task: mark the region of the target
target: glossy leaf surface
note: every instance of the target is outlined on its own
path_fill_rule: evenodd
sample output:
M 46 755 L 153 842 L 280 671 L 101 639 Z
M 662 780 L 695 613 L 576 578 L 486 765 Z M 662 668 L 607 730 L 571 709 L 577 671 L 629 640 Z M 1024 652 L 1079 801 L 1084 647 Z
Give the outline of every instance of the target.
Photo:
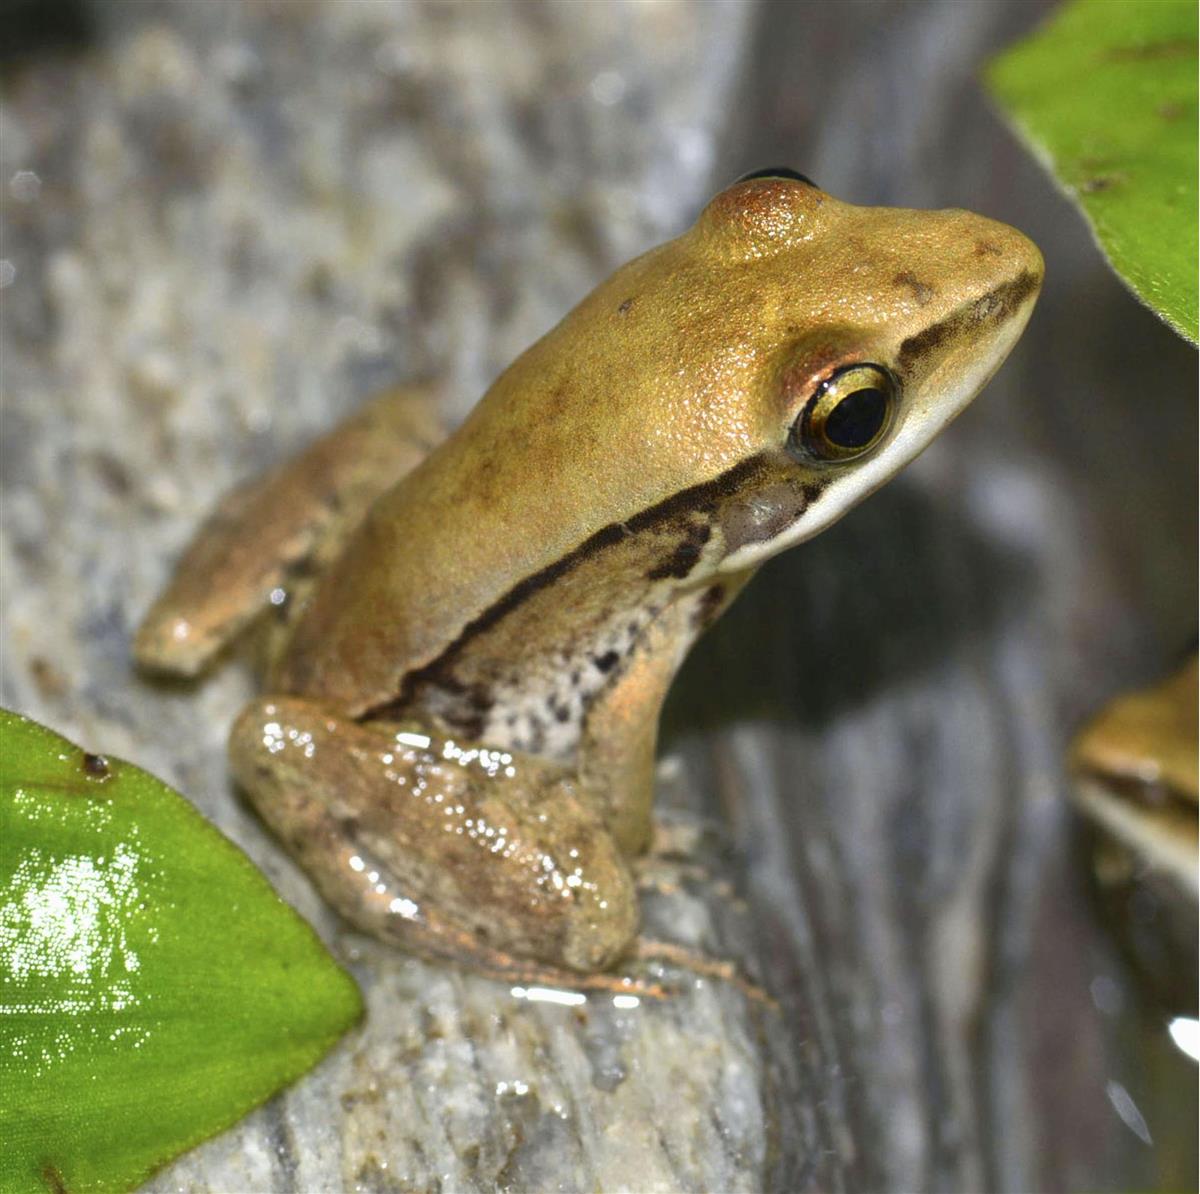
M 35 722 L 0 710 L 0 1191 L 112 1191 L 132 1188 L 171 1157 L 223 1129 L 313 1065 L 362 1012 L 353 979 L 334 963 L 309 926 L 282 902 L 252 863 L 167 785 L 128 763 L 92 756 Z
M 1192 343 L 1197 337 L 1197 7 L 1194 0 L 1076 0 L 1057 11 L 1041 30 L 997 59 L 987 73 L 991 88 L 1031 147 L 1086 216 L 1105 255 L 1132 291 Z

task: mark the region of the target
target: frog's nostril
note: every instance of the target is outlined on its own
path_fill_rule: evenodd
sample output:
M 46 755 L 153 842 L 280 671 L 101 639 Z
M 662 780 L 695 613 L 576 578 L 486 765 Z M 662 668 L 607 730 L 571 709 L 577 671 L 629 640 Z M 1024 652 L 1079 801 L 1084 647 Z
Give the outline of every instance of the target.
M 746 174 L 737 179 L 735 185 L 748 181 L 761 178 L 781 179 L 797 181 L 809 186 L 819 189 L 816 183 L 806 176 L 788 167 L 777 166 L 763 168 Z

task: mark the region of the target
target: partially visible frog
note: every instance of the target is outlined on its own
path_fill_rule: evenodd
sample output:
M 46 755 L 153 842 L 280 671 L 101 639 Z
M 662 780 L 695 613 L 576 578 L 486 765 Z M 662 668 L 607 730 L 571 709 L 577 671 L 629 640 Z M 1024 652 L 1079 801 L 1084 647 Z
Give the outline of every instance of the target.
M 1197 1008 L 1197 901 L 1200 896 L 1200 859 L 1198 801 L 1200 797 L 1198 663 L 1194 655 L 1177 672 L 1158 685 L 1120 697 L 1104 709 L 1076 738 L 1071 754 L 1075 798 L 1091 829 L 1092 861 L 1099 892 L 1134 962 L 1167 1010 L 1194 1016 Z
M 768 557 L 821 531 L 911 461 L 980 391 L 1020 336 L 1039 292 L 1044 267 L 1037 248 L 1013 229 L 967 212 L 851 207 L 788 170 L 746 177 L 713 198 L 690 231 L 621 268 L 500 376 L 457 432 L 427 454 L 438 433 L 424 397 L 410 390 L 383 396 L 291 464 L 233 494 L 202 530 L 137 635 L 137 658 L 146 667 L 193 675 L 263 609 L 291 606 L 285 645 L 267 674 L 266 695 L 244 710 L 232 730 L 230 752 L 235 778 L 333 905 L 360 928 L 405 945 L 507 974 L 534 963 L 586 973 L 613 965 L 635 938 L 638 916 L 628 860 L 646 847 L 651 827 L 652 771 L 660 703 L 686 651 Z

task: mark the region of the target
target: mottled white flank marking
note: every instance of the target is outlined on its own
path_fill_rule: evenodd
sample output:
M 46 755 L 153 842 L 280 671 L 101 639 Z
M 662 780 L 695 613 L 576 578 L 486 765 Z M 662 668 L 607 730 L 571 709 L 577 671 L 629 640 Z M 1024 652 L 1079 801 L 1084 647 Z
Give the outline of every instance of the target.
M 418 916 L 419 908 L 415 902 L 406 898 L 396 897 L 391 900 L 389 904 L 389 911 L 399 915 L 407 919 L 414 919 Z

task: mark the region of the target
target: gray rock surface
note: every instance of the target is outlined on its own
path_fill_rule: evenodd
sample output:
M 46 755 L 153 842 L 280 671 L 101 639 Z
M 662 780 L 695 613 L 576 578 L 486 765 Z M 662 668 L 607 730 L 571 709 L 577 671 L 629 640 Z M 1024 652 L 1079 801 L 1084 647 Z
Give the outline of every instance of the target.
M 178 1 L 97 6 L 88 49 L 30 55 L 6 70 L 0 121 L 3 449 L 3 703 L 164 776 L 243 846 L 356 973 L 368 1001 L 368 1021 L 298 1085 L 154 1179 L 152 1190 L 1060 1190 L 1186 1185 L 1194 1168 L 1194 1080 L 1139 1005 L 1087 904 L 1063 799 L 1062 748 L 1081 717 L 1115 691 L 1152 676 L 1195 631 L 1195 355 L 1130 300 L 1091 248 L 1083 228 L 987 109 L 972 75 L 986 55 L 1028 28 L 1042 7 L 990 2 L 787 4 L 743 1 L 203 4 Z M 520 999 L 504 986 L 397 954 L 344 930 L 229 787 L 221 743 L 251 680 L 234 664 L 200 687 L 150 686 L 130 671 L 128 636 L 199 520 L 228 485 L 283 457 L 388 380 L 448 374 L 462 414 L 495 373 L 621 260 L 679 230 L 721 181 L 775 160 L 794 165 L 858 202 L 969 206 L 1019 225 L 1046 250 L 1048 287 L 1027 337 L 987 395 L 901 480 L 814 543 L 773 563 L 688 663 L 669 710 L 660 801 L 689 847 L 645 894 L 648 931 L 736 962 L 780 1001 L 761 1003 L 733 983 L 670 969 L 676 998 L 627 1008 L 595 995 L 576 1007 Z

